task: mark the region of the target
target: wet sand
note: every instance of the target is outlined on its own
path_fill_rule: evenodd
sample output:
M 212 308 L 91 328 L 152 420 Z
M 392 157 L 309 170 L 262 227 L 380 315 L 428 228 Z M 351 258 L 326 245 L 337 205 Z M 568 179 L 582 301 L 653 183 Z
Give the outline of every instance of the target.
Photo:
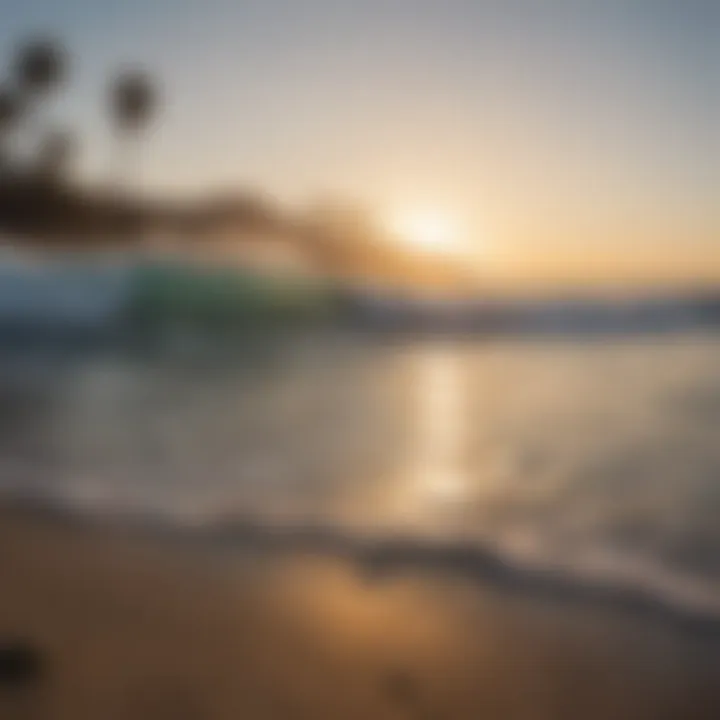
M 720 641 L 623 608 L 533 594 L 523 587 L 501 589 L 435 566 L 400 569 L 377 576 L 355 560 L 285 547 L 259 547 L 252 542 L 206 543 L 178 534 L 79 523 L 49 512 L 0 510 L 0 652 L 13 641 L 34 649 L 40 663 L 27 683 L 0 676 L 0 718 L 77 720 L 208 719 L 379 719 L 389 718 L 530 720 L 720 718 Z

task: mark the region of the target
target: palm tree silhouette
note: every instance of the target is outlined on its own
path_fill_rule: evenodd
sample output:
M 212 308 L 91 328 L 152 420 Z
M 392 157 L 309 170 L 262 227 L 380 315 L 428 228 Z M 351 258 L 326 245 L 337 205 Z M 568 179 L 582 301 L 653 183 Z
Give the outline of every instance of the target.
M 119 161 L 124 167 L 120 167 L 121 185 L 126 184 L 132 181 L 131 175 L 139 172 L 139 168 L 128 164 L 134 161 L 137 166 L 138 161 L 140 133 L 148 124 L 157 104 L 156 92 L 149 75 L 141 71 L 130 71 L 120 74 L 114 81 L 111 88 L 111 113 L 117 135 Z M 131 152 L 131 145 L 135 145 L 135 153 Z M 124 184 L 121 176 L 127 173 Z M 136 174 L 135 181 L 139 180 Z
M 8 139 L 17 126 L 21 118 L 23 110 L 22 102 L 17 94 L 8 88 L 3 88 L 0 88 L 0 173 L 5 171 L 9 162 Z
M 20 99 L 16 93 L 7 88 L 0 88 L 0 139 L 14 129 L 22 114 L 22 106 Z
M 60 44 L 48 39 L 31 40 L 21 48 L 16 59 L 14 73 L 19 87 L 24 94 L 30 98 L 37 99 L 48 94 L 57 87 L 65 80 L 67 72 L 67 57 L 64 49 Z
M 75 135 L 69 131 L 57 130 L 49 133 L 42 140 L 37 156 L 36 168 L 39 176 L 48 181 L 55 182 L 68 176 L 68 169 L 73 159 L 77 143 Z
M 51 39 L 41 38 L 31 40 L 20 47 L 14 63 L 13 74 L 23 111 L 23 123 L 29 136 L 45 134 L 46 128 L 41 127 L 40 110 L 42 104 L 66 79 L 68 72 L 67 53 L 61 44 Z

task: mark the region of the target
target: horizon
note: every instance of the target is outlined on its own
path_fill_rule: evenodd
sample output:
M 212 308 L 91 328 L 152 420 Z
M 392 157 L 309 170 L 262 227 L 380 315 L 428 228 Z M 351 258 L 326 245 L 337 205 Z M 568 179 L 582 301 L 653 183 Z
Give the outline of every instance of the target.
M 604 282 L 626 275 L 632 283 L 720 281 L 719 223 L 716 209 L 720 147 L 717 130 L 720 87 L 712 81 L 720 69 L 720 47 L 712 40 L 720 26 L 720 6 L 706 0 L 571 3 L 561 0 L 472 3 L 465 0 L 365 3 L 311 0 L 300 7 L 286 0 L 232 4 L 225 1 L 112 5 L 81 0 L 71 0 L 59 8 L 49 0 L 35 0 L 13 8 L 0 31 L 0 57 L 7 58 L 24 38 L 44 31 L 66 43 L 74 55 L 67 92 L 52 103 L 52 118 L 79 128 L 85 141 L 78 173 L 84 183 L 106 182 L 111 148 L 104 117 L 103 90 L 108 72 L 129 63 L 147 68 L 161 85 L 163 105 L 142 154 L 143 189 L 149 194 L 189 198 L 227 189 L 257 188 L 293 210 L 325 197 L 348 199 L 367 209 L 382 227 L 392 227 L 396 217 L 410 216 L 408 251 L 447 250 L 501 284 L 572 282 Z M 429 238 L 417 221 L 440 216 L 456 236 Z

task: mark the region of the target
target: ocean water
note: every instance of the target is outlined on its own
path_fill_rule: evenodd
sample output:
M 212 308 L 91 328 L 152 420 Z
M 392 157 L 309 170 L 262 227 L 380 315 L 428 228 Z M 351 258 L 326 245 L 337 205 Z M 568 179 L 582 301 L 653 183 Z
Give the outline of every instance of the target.
M 288 341 L 251 352 L 207 352 L 198 344 L 147 358 L 109 353 L 51 359 L 45 354 L 3 359 L 0 375 L 0 492 L 8 497 L 27 496 L 94 516 L 178 526 L 188 533 L 251 536 L 343 552 L 362 552 L 390 562 L 443 563 L 497 575 L 526 576 L 563 587 L 593 587 L 613 596 L 720 620 L 720 336 L 687 333 L 652 337 L 541 338 L 388 340 L 330 337 Z

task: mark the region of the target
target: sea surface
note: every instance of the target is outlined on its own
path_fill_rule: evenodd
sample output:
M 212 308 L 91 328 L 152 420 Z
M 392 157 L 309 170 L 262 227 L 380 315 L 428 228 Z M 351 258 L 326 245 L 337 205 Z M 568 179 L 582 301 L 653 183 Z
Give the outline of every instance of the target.
M 378 563 L 442 564 L 495 577 L 525 578 L 560 589 L 589 588 L 610 598 L 720 622 L 720 336 L 682 333 L 660 336 L 446 339 L 401 339 L 337 336 L 296 339 L 255 348 L 217 351 L 189 341 L 159 353 L 3 353 L 0 369 L 0 493 L 8 498 L 26 497 L 93 517 L 183 528 L 183 532 L 321 547 L 332 552 L 370 554 Z

